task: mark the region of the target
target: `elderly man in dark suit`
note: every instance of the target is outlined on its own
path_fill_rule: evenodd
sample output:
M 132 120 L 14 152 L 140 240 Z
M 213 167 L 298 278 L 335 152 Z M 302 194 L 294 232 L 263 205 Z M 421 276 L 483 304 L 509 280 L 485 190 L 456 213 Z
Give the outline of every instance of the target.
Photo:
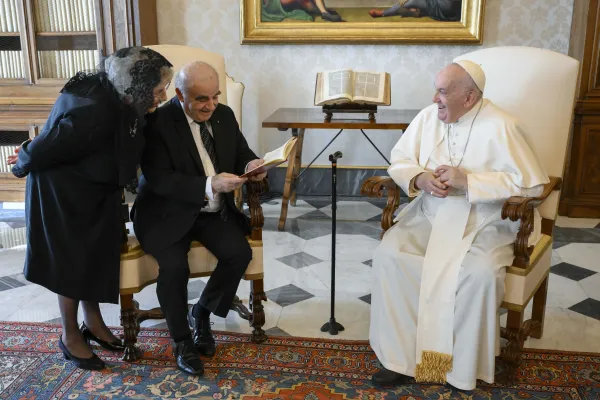
M 157 110 L 148 123 L 139 192 L 132 211 L 135 232 L 144 251 L 152 255 L 159 264 L 157 295 L 175 346 L 174 353 L 178 366 L 182 371 L 195 375 L 203 375 L 203 365 L 199 355 L 211 356 L 215 354 L 215 343 L 210 327 L 210 314 L 226 317 L 242 277 L 252 257 L 251 249 L 245 237 L 249 232 L 249 219 L 235 206 L 233 192 L 247 180 L 239 176 L 263 163 L 249 147 L 237 124 L 233 111 L 227 106 L 218 103 L 220 93 L 218 74 L 209 64 L 194 62 L 184 66 L 177 76 L 175 82 L 177 96 L 164 106 Z M 187 315 L 187 285 L 189 277 L 188 252 L 192 240 L 199 240 L 218 260 L 218 264 L 211 276 L 198 302 Z M 263 180 L 266 172 L 248 179 Z M 187 321 L 195 328 L 192 336 Z

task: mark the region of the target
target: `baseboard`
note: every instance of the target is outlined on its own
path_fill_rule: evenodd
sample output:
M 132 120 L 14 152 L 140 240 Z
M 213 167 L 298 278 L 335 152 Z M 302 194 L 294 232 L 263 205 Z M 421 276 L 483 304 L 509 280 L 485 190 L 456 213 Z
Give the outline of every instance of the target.
M 600 218 L 600 202 L 584 201 L 579 201 L 573 200 L 565 199 L 559 203 L 558 215 L 567 217 L 572 218 Z

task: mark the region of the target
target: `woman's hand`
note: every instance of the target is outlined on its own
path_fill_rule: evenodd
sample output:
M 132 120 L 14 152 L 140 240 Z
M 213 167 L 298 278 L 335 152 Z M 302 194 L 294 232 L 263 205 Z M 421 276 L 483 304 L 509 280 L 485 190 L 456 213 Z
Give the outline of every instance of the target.
M 31 137 L 30 139 L 29 139 L 25 141 L 19 146 L 14 150 L 15 155 L 8 156 L 7 159 L 7 165 L 15 165 L 18 159 L 18 154 L 22 148 L 22 147 L 24 144 L 32 141 Z

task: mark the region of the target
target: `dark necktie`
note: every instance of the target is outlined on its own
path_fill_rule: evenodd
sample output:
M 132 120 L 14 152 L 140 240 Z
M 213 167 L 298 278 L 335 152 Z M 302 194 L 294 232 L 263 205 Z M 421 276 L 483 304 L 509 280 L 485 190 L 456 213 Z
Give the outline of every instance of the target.
M 204 147 L 208 154 L 215 170 L 216 174 L 219 174 L 219 169 L 215 147 L 213 138 L 209 131 L 205 122 L 196 122 L 200 128 L 200 134 Z M 227 209 L 225 201 L 225 193 L 219 193 L 220 205 L 220 212 L 221 218 L 225 221 L 227 218 Z

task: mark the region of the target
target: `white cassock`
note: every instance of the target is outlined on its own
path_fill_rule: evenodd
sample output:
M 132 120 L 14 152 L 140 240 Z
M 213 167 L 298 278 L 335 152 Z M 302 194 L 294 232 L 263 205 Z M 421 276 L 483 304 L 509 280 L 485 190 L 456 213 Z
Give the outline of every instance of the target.
M 477 379 L 494 383 L 494 361 L 500 350 L 499 333 L 499 309 L 504 293 L 505 266 L 511 265 L 514 257 L 513 246 L 520 223 L 501 219 L 501 211 L 504 201 L 512 196 L 539 196 L 549 179 L 528 145 L 516 120 L 487 99 L 483 99 L 455 123 L 445 124 L 437 118 L 437 105 L 433 104 L 419 113 L 393 149 L 389 175 L 411 197 L 418 196 L 401 211 L 395 220 L 395 225 L 387 231 L 376 251 L 373 259 L 374 279 L 371 312 L 370 343 L 382 365 L 387 369 L 416 378 L 420 382 L 449 383 L 459 389 L 470 390 L 475 388 Z M 442 199 L 414 190 L 414 177 L 423 172 L 432 172 L 440 165 L 458 166 L 468 177 L 467 193 L 454 191 Z M 535 219 L 536 230 L 531 236 L 531 242 L 539 240 L 540 217 L 536 210 Z

